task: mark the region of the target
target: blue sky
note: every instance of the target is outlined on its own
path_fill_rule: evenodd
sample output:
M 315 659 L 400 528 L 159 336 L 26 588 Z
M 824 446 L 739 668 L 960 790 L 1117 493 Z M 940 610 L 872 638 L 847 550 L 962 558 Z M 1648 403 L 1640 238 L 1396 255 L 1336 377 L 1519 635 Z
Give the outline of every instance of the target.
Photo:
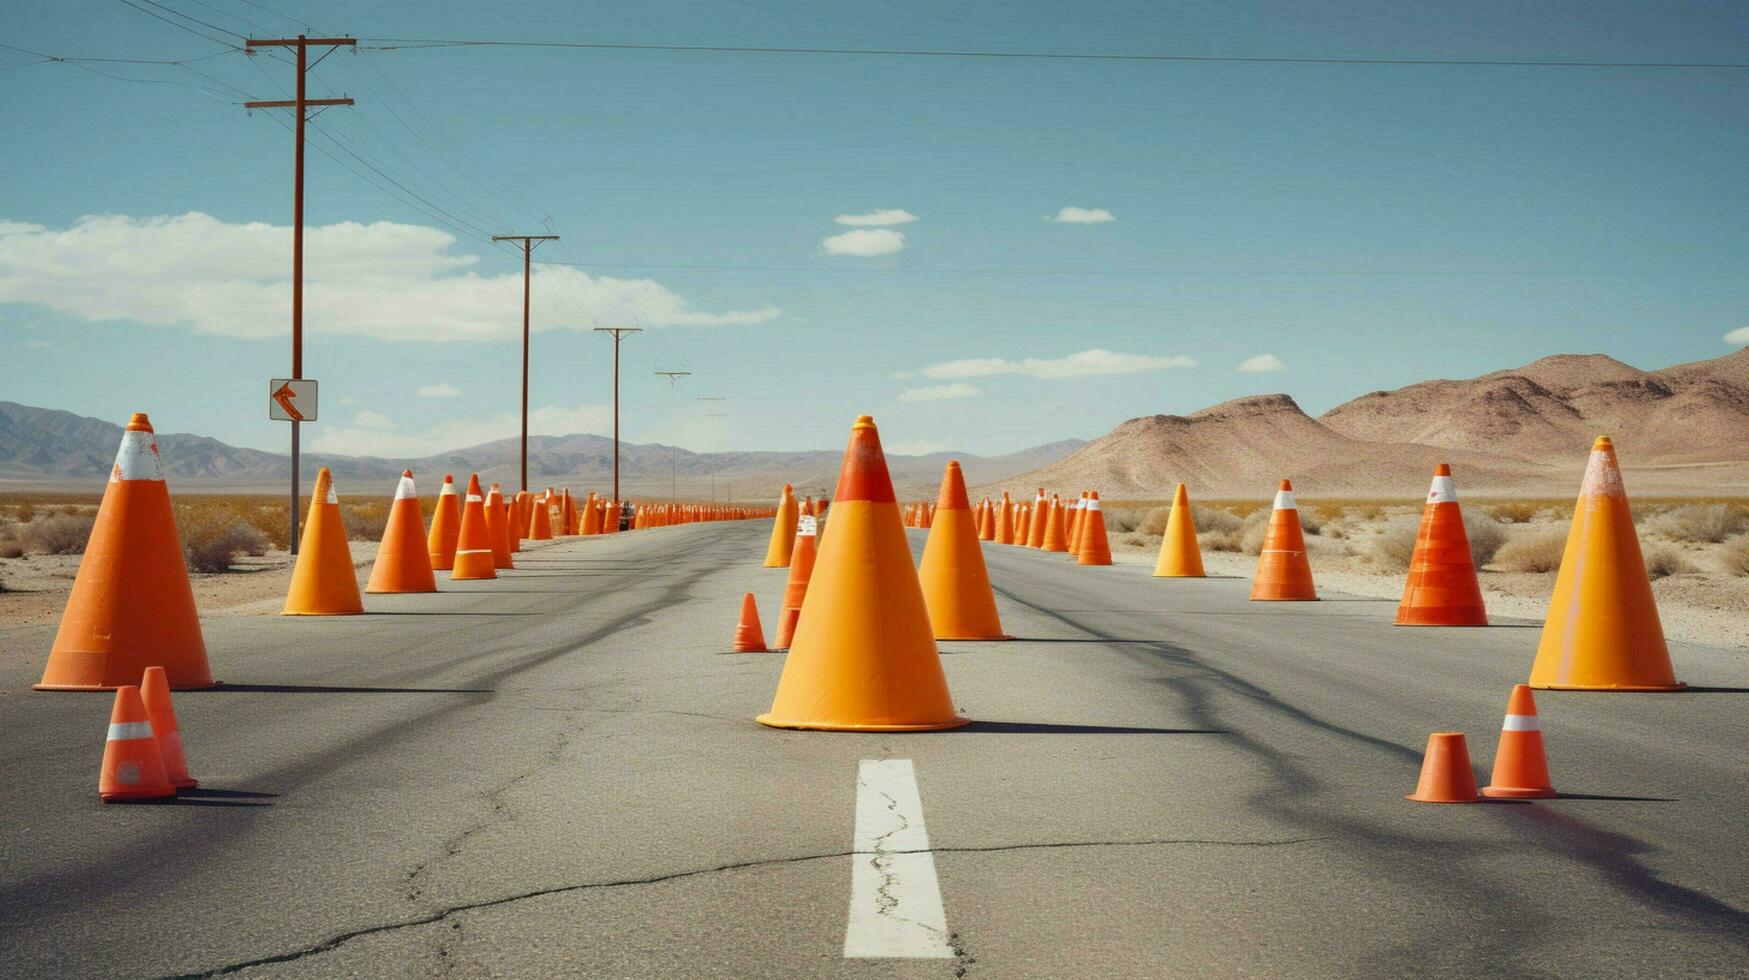
M 532 396 L 539 431 L 607 430 L 612 344 L 591 326 L 645 324 L 624 346 L 623 435 L 702 449 L 837 448 L 854 414 L 872 411 L 890 448 L 1000 453 L 1067 436 L 1094 437 L 1135 414 L 1192 411 L 1240 395 L 1287 390 L 1314 414 L 1368 390 L 1515 366 L 1554 352 L 1604 352 L 1647 369 L 1730 352 L 1725 336 L 1749 324 L 1749 71 L 1008 60 L 458 47 L 381 51 L 339 52 L 311 73 L 311 93 L 359 99 L 323 115 L 312 142 L 369 176 L 359 155 L 432 204 L 412 207 L 312 149 L 309 158 L 310 281 L 305 373 L 323 383 L 322 421 L 306 428 L 306 446 L 349 452 L 422 453 L 515 433 L 521 260 L 440 219 L 507 233 L 561 233 L 537 258 L 582 264 L 538 267 Z M 204 60 L 180 66 L 93 64 L 131 82 L 0 50 L 0 399 L 111 418 L 147 409 L 161 427 L 282 451 L 286 430 L 265 417 L 266 380 L 288 370 L 291 134 L 242 98 L 279 98 L 292 70 L 191 35 L 115 0 L 12 0 L 4 43 L 53 55 Z M 1749 8 L 1731 4 L 1557 3 L 451 3 L 143 0 L 245 35 L 313 28 L 371 38 L 541 39 L 666 44 L 1438 59 L 1749 62 Z M 1112 221 L 1052 221 L 1064 208 L 1107 211 Z M 699 395 L 723 396 L 724 418 L 705 419 Z M 1265 354 L 1279 370 L 1238 371 Z M 674 387 L 652 372 L 692 370 Z

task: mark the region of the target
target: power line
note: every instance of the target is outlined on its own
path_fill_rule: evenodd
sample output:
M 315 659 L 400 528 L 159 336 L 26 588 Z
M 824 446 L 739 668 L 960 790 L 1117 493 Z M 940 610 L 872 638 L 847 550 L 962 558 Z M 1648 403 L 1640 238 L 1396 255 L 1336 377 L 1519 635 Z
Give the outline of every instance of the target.
M 181 65 L 208 60 L 230 54 L 230 51 L 220 51 L 192 57 L 176 59 L 147 59 L 53 55 L 0 42 L 0 48 L 32 55 L 47 61 L 74 63 L 78 62 L 157 65 Z
M 800 266 L 772 266 L 697 264 L 661 264 L 594 262 L 585 263 L 549 260 L 536 260 L 545 265 L 574 265 L 601 269 L 717 271 L 878 275 L 889 274 L 956 275 L 981 275 L 1142 276 L 1163 274 L 1165 270 L 1151 269 L 1124 270 L 1120 269 L 986 268 L 941 269 Z
M 953 50 L 799 47 L 500 40 L 482 39 L 361 38 L 361 50 L 385 51 L 456 47 L 501 47 L 773 55 L 817 55 L 962 59 L 1261 64 L 1569 68 L 1634 69 L 1749 69 L 1749 62 L 1635 62 L 1526 59 L 1494 59 L 1388 58 L 1201 55 L 1150 53 Z
M 139 1 L 179 18 L 186 20 L 222 34 L 228 34 L 240 40 L 247 40 L 247 36 L 186 14 L 153 0 L 141 0 Z
M 240 46 L 228 41 L 201 32 L 139 5 L 128 0 L 117 0 L 123 5 L 161 21 L 177 29 L 210 42 L 222 45 L 233 50 L 244 50 Z

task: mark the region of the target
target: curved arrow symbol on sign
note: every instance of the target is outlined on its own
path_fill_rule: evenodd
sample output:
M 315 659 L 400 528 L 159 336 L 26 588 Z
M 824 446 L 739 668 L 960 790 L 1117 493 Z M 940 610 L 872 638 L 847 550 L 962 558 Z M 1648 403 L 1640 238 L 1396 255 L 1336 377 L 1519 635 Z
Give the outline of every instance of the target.
M 282 386 L 276 391 L 271 396 L 282 408 L 293 421 L 303 421 L 304 417 L 295 407 L 293 403 L 296 394 L 289 383 Z

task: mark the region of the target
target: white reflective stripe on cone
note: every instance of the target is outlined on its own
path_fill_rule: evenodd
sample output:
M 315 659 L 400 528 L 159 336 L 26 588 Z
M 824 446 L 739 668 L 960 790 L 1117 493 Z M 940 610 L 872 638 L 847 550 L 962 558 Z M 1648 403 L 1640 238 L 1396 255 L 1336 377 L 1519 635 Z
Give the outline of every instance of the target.
M 111 474 L 111 482 L 126 480 L 163 480 L 161 464 L 153 433 L 142 431 L 124 431 Z
M 1449 476 L 1437 476 L 1433 478 L 1427 499 L 1428 503 L 1456 502 L 1457 498 L 1453 478 Z
M 457 551 L 457 555 L 480 554 L 489 554 L 491 553 L 490 549 L 461 549 Z
M 117 741 L 143 739 L 149 739 L 153 737 L 153 731 L 149 721 L 124 723 L 112 723 L 108 726 L 108 741 Z
M 328 492 L 326 502 L 329 504 L 338 505 L 339 501 L 338 500 L 337 494 L 332 483 L 331 482 Z
M 1101 506 L 1099 500 L 1095 499 L 1089 499 L 1086 503 L 1085 509 L 1095 511 L 1101 511 Z
M 483 497 L 471 493 L 466 496 L 466 502 L 472 503 L 473 502 L 483 502 Z
M 1297 510 L 1296 500 L 1292 491 L 1278 491 L 1274 500 L 1274 509 L 1279 510 Z
M 441 487 L 440 494 L 446 494 L 453 495 L 457 493 L 454 483 L 446 481 Z
M 403 477 L 399 480 L 394 497 L 395 500 L 415 498 L 416 494 L 414 480 L 410 477 Z
M 1526 715 L 1506 714 L 1501 731 L 1540 731 L 1540 723 L 1537 715 Z

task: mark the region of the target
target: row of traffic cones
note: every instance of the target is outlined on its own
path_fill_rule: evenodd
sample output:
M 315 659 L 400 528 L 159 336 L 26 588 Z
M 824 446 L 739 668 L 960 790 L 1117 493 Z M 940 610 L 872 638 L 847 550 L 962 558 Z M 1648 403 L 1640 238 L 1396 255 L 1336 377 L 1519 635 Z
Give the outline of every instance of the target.
M 985 496 L 971 510 L 974 535 L 980 541 L 1019 546 L 1052 553 L 1065 553 L 1082 565 L 1112 565 L 1110 548 L 1097 491 L 1086 491 L 1070 502 L 1056 495 L 1047 496 L 1041 487 L 1032 503 L 1015 503 L 1006 491 L 998 501 Z M 912 507 L 913 518 L 906 522 L 910 527 L 930 528 L 940 506 L 920 502 Z

